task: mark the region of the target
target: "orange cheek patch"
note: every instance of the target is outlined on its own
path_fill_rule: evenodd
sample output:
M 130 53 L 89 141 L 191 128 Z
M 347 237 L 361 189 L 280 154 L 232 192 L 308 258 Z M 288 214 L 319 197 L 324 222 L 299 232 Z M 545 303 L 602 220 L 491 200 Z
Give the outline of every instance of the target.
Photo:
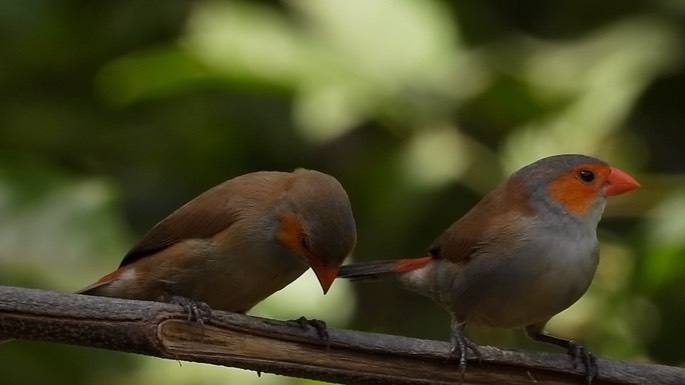
M 280 218 L 280 226 L 277 237 L 288 249 L 297 254 L 302 255 L 306 255 L 306 251 L 302 245 L 303 230 L 299 220 L 295 214 L 291 212 L 284 212 Z
M 550 197 L 562 204 L 567 210 L 576 215 L 585 215 L 592 206 L 595 200 L 598 189 L 595 185 L 587 185 L 578 180 L 574 173 L 564 175 L 550 184 L 548 190 Z

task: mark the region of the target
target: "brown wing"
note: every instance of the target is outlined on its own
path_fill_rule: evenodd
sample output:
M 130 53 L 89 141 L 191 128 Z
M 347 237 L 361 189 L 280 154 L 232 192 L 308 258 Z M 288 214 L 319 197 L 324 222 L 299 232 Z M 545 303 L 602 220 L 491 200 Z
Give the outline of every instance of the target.
M 270 207 L 269 198 L 274 198 L 276 194 L 269 194 L 281 190 L 272 183 L 282 182 L 289 173 L 271 172 L 258 172 L 241 176 L 227 181 L 208 190 L 178 209 L 153 227 L 125 256 L 119 266 L 122 267 L 142 258 L 169 247 L 185 239 L 201 239 L 211 237 L 232 225 L 241 218 L 243 212 L 247 209 L 252 210 Z M 255 205 L 253 201 L 259 201 L 260 205 Z
M 429 252 L 432 257 L 438 259 L 445 259 L 457 263 L 463 263 L 469 260 L 482 248 L 497 243 L 501 246 L 506 247 L 503 243 L 512 242 L 520 238 L 511 232 L 520 232 L 522 226 L 515 226 L 516 221 L 523 216 L 531 216 L 534 212 L 529 200 L 529 195 L 520 184 L 514 180 L 510 180 L 506 183 L 501 185 L 486 196 L 465 215 L 446 230 L 430 245 Z
M 119 267 L 127 265 L 141 258 L 155 253 L 175 244 L 181 240 L 186 239 L 200 239 L 209 237 L 214 235 L 230 226 L 236 221 L 238 217 L 234 211 L 224 210 L 197 210 L 180 212 L 176 212 L 159 223 L 154 227 L 137 243 L 130 250 L 123 259 Z

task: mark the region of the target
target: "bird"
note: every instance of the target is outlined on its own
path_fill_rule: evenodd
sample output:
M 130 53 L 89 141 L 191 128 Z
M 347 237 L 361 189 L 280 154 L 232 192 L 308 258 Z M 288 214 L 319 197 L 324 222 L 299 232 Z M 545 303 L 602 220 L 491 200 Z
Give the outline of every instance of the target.
M 191 304 L 189 311 L 197 313 L 196 303 L 204 308 L 241 313 L 246 312 L 259 302 L 289 284 L 310 268 L 315 272 L 324 294 L 329 290 L 344 259 L 350 255 L 356 244 L 356 226 L 348 196 L 344 188 L 333 176 L 313 170 L 298 169 L 292 172 L 263 171 L 237 176 L 209 189 L 173 212 L 154 226 L 126 254 L 117 269 L 76 293 L 80 294 L 142 300 L 175 302 L 185 306 Z
M 462 375 L 466 367 L 467 348 L 479 356 L 478 346 L 464 335 L 466 325 L 473 324 L 502 328 L 524 327 L 527 335 L 534 340 L 553 344 L 565 348 L 573 360 L 574 368 L 582 361 L 588 383 L 597 375 L 596 358 L 580 343 L 548 334 L 544 328 L 549 319 L 577 301 L 589 287 L 598 265 L 599 251 L 597 228 L 605 207 L 607 197 L 625 193 L 641 186 L 635 179 L 623 171 L 595 158 L 578 154 L 563 154 L 543 158 L 518 170 L 481 200 L 474 207 L 437 237 L 429 247 L 427 256 L 407 259 L 360 262 L 342 266 L 337 277 L 360 279 L 394 276 L 402 287 L 429 297 L 451 315 L 451 355 L 458 359 Z

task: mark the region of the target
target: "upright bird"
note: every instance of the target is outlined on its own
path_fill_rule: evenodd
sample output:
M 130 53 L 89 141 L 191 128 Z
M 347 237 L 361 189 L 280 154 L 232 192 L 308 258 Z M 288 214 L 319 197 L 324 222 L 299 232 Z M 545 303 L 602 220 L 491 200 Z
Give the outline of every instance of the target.
M 386 274 L 396 276 L 402 286 L 431 298 L 451 314 L 451 330 L 452 352 L 459 360 L 461 371 L 465 369 L 467 348 L 479 354 L 476 345 L 463 335 L 467 322 L 505 328 L 524 327 L 532 339 L 561 346 L 573 357 L 575 367 L 579 359 L 585 367 L 587 380 L 591 382 L 597 371 L 595 357 L 578 342 L 549 335 L 543 329 L 548 320 L 577 301 L 589 287 L 598 264 L 599 249 L 596 228 L 606 205 L 606 197 L 621 194 L 639 187 L 638 182 L 626 173 L 597 159 L 582 155 L 556 155 L 539 160 L 521 169 L 485 197 L 465 215 L 444 231 L 431 245 L 427 257 L 386 261 L 364 262 L 343 266 L 339 272 L 338 277 L 362 279 Z
M 317 171 L 299 169 L 293 172 L 256 172 L 236 177 L 214 187 L 198 196 L 155 225 L 125 256 L 118 269 L 78 292 L 82 294 L 155 301 L 170 296 L 204 303 L 214 309 L 244 313 L 259 302 L 287 285 L 311 267 L 315 273 L 325 294 L 331 285 L 343 260 L 353 250 L 356 240 L 356 230 L 350 203 L 346 192 L 334 177 Z

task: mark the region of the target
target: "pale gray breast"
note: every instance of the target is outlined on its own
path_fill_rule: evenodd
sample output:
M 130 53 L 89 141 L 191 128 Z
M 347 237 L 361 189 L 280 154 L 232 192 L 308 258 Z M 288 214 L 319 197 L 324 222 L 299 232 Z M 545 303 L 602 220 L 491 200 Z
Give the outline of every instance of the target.
M 535 235 L 520 239 L 513 248 L 503 248 L 492 245 L 483 248 L 464 265 L 438 259 L 431 268 L 402 277 L 403 284 L 431 297 L 452 313 L 465 320 L 497 327 L 516 327 L 543 321 L 571 305 L 584 293 L 591 281 L 597 265 L 597 246 L 596 229 L 572 221 L 563 226 L 541 223 L 532 218 L 521 218 L 521 224 L 533 230 L 525 233 Z M 415 287 L 420 274 L 435 277 L 422 287 Z

